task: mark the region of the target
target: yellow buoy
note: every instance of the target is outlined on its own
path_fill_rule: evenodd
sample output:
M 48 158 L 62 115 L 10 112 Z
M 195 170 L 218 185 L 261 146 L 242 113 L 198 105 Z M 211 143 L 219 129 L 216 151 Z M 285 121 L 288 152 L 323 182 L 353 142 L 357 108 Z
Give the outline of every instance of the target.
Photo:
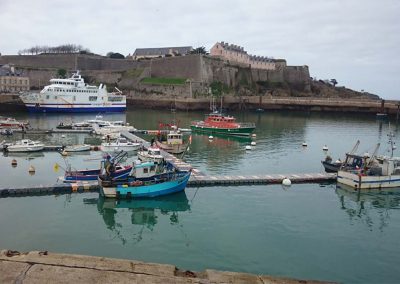
M 30 166 L 28 170 L 28 171 L 30 175 L 34 175 L 35 173 L 35 167 L 31 165 Z
M 16 167 L 17 165 L 17 160 L 15 159 L 14 158 L 11 162 L 12 167 Z
M 57 163 L 56 162 L 53 168 L 54 172 L 58 172 L 59 170 L 59 164 Z

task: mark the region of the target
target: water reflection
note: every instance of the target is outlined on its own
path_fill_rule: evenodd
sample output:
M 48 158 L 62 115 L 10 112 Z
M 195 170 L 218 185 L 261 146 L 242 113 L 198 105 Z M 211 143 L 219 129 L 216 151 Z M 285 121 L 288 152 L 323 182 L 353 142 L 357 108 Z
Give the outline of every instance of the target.
M 21 158 L 27 160 L 32 160 L 36 158 L 40 158 L 44 157 L 44 153 L 42 152 L 3 152 L 3 156 L 6 157 L 17 158 Z
M 120 239 L 123 245 L 129 241 L 138 242 L 142 240 L 144 231 L 152 231 L 159 221 L 160 218 L 167 216 L 171 225 L 179 225 L 179 212 L 190 211 L 190 206 L 185 191 L 179 193 L 159 198 L 147 199 L 125 200 L 108 199 L 101 196 L 91 199 L 84 199 L 84 204 L 97 205 L 97 209 L 103 220 L 108 230 L 112 232 L 116 238 Z M 128 215 L 130 217 L 128 225 L 126 219 Z
M 389 225 L 391 214 L 393 209 L 400 209 L 400 188 L 366 191 L 368 190 L 360 191 L 356 191 L 352 188 L 342 185 L 337 185 L 335 191 L 339 198 L 341 207 L 342 210 L 347 213 L 351 223 L 361 222 L 366 224 L 372 231 L 375 225 L 381 231 Z

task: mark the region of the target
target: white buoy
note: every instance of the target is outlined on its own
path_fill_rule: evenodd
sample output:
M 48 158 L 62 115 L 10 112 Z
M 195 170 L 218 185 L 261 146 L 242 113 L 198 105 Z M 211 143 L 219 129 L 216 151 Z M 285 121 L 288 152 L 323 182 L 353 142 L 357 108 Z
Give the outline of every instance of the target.
M 291 184 L 291 180 L 289 178 L 285 177 L 282 181 L 282 185 L 286 186 L 290 186 Z
M 247 150 L 252 150 L 252 149 L 251 145 L 246 145 L 245 148 Z
M 307 147 L 309 145 L 305 142 L 303 142 L 302 145 L 303 147 Z
M 213 140 L 214 137 L 211 135 L 207 138 L 210 140 Z
M 35 167 L 31 165 L 28 170 L 28 171 L 30 175 L 34 175 L 35 173 Z
M 63 156 L 67 156 L 68 154 L 68 152 L 64 150 L 61 152 L 62 157 Z
M 256 138 L 256 134 L 254 132 L 251 136 L 252 138 Z
M 254 142 L 253 140 L 251 143 L 251 146 L 255 146 L 256 144 L 255 140 Z
M 63 134 L 62 133 L 61 138 L 65 138 L 65 135 Z
M 322 149 L 324 151 L 328 151 L 328 146 L 326 145 L 324 145 Z

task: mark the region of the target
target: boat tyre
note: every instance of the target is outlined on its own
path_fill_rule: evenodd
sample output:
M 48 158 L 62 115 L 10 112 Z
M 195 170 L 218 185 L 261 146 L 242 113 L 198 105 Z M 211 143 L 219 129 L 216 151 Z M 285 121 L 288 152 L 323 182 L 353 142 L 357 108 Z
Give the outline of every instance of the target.
M 136 187 L 134 186 L 139 186 L 143 185 L 143 181 L 137 180 L 138 181 L 131 182 L 130 181 L 129 186 L 133 186 Z

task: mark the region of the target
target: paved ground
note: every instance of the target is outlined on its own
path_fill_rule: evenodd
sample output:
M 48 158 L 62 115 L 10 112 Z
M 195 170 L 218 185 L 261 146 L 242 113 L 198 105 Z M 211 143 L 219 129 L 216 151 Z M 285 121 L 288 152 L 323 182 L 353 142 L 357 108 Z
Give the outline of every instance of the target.
M 78 255 L 59 254 L 35 251 L 24 253 L 4 250 L 0 252 L 0 283 L 115 283 L 166 283 L 256 283 L 264 284 L 269 283 L 284 284 L 311 283 L 329 283 L 327 282 L 290 279 L 273 277 L 262 275 L 255 275 L 243 273 L 226 272 L 211 270 L 206 270 L 202 272 L 182 271 L 171 265 L 147 263 L 137 261 Z

